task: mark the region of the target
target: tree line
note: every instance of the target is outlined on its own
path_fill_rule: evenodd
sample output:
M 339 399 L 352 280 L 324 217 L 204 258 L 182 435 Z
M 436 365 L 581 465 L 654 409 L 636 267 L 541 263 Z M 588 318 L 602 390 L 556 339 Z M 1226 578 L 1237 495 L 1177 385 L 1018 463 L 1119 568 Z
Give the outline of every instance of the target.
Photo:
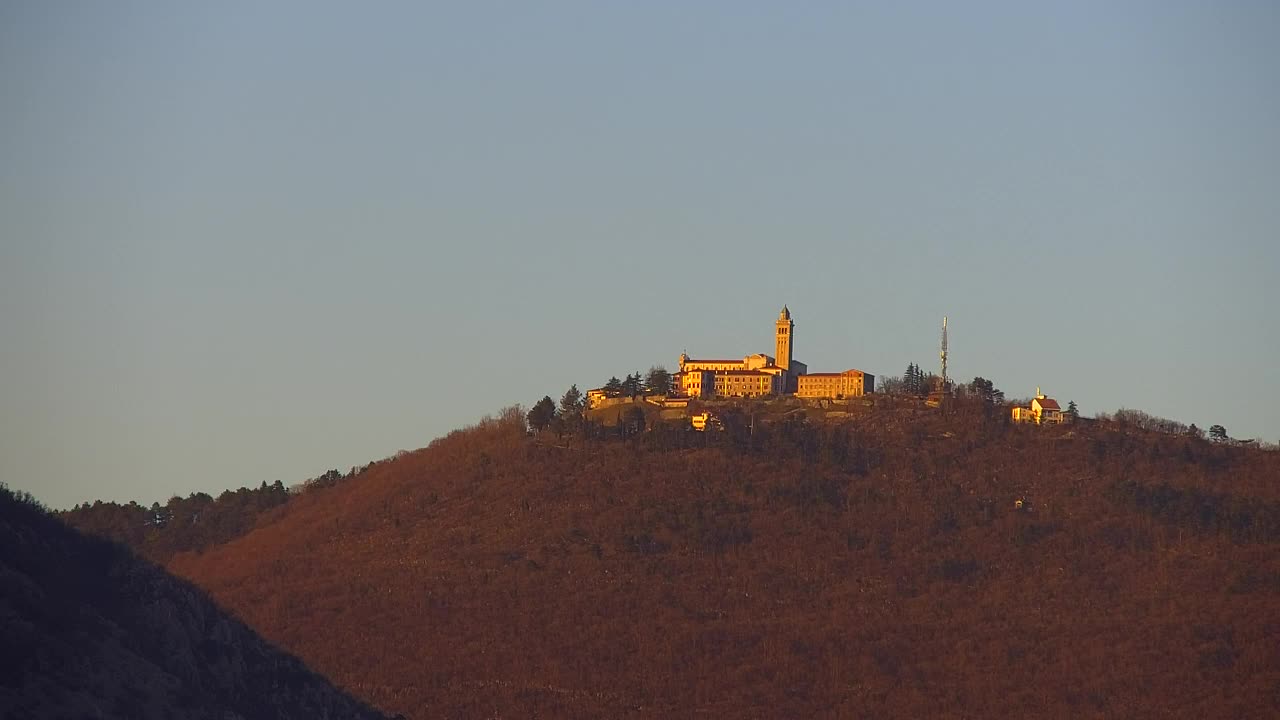
M 918 397 L 926 397 L 931 393 L 942 388 L 942 378 L 935 373 L 924 371 L 917 363 L 909 363 L 902 376 L 885 376 L 877 379 L 877 388 L 879 392 L 890 395 L 902 395 Z M 997 388 L 991 380 L 977 376 L 969 383 L 947 384 L 949 390 L 959 397 L 975 397 L 989 404 L 1001 404 L 1005 402 L 1005 393 Z
M 1224 443 L 1231 440 L 1224 426 L 1217 424 L 1211 425 L 1207 433 L 1193 422 L 1189 425 L 1134 409 L 1122 408 L 1110 414 L 1099 413 L 1096 419 L 1112 421 L 1118 424 L 1171 435 L 1184 435 L 1190 437 L 1203 439 L 1206 437 L 1215 442 Z
M 646 429 L 647 421 L 643 409 L 635 404 L 620 411 L 617 424 L 610 431 L 603 423 L 587 418 L 587 401 L 575 384 L 568 389 L 557 404 L 550 396 L 545 396 L 532 407 L 525 416 L 529 429 L 536 433 L 552 432 L 559 438 L 574 437 L 581 439 L 608 439 L 612 436 L 628 437 L 642 432 Z
M 164 562 L 178 552 L 201 550 L 206 547 L 223 543 L 247 532 L 255 526 L 260 515 L 289 501 L 291 492 L 278 480 L 270 485 L 264 481 L 258 488 L 243 487 L 234 491 L 228 489 L 216 497 L 204 492 L 195 492 L 185 497 L 173 496 L 164 504 L 156 502 L 149 506 L 133 501 L 126 504 L 100 501 L 80 504 L 61 514 L 62 519 L 79 530 L 128 545 L 147 558 L 157 562 Z M 334 470 L 306 483 L 307 487 L 330 484 L 343 476 Z
M 603 385 L 602 389 L 606 397 L 611 398 L 627 397 L 632 399 L 643 396 L 652 395 L 669 395 L 673 388 L 673 376 L 663 366 L 659 365 L 650 368 L 647 374 L 643 375 L 638 371 L 627 375 L 621 381 L 614 375 Z
M 538 433 L 549 431 L 562 438 L 567 436 L 594 437 L 604 435 L 603 425 L 588 421 L 586 414 L 588 408 L 585 396 L 574 383 L 561 397 L 558 403 L 548 394 L 531 407 L 526 416 L 526 420 L 530 429 Z M 621 381 L 615 376 L 610 377 L 601 388 L 606 398 L 625 398 L 634 399 L 651 395 L 669 395 L 673 389 L 673 375 L 659 364 L 650 368 L 647 374 L 639 372 L 629 373 Z M 632 434 L 645 430 L 646 422 L 643 410 L 638 407 L 631 407 L 621 412 L 618 428 L 624 434 Z

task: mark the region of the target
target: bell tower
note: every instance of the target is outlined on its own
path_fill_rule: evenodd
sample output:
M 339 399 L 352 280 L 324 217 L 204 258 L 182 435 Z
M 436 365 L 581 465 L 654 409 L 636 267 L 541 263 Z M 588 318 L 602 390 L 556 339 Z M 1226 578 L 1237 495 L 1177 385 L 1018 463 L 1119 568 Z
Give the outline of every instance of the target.
M 776 324 L 776 365 L 789 373 L 791 368 L 791 360 L 793 356 L 794 323 L 788 308 L 784 305 Z

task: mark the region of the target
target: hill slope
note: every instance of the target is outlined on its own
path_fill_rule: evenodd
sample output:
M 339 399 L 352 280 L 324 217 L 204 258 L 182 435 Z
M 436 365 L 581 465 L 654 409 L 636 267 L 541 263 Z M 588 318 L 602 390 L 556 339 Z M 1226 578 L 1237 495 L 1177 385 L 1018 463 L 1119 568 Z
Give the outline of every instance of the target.
M 980 408 L 959 408 L 946 414 L 905 411 L 863 417 L 834 429 L 797 424 L 703 437 L 661 427 L 634 444 L 590 443 L 564 448 L 526 437 L 516 423 L 491 423 L 438 440 L 431 447 L 371 468 L 350 482 L 293 500 L 273 523 L 200 555 L 178 555 L 171 567 L 205 587 L 267 636 L 376 705 L 414 717 L 469 716 L 970 717 L 1262 717 L 1280 710 L 1280 456 L 1103 425 L 1071 431 L 1013 427 Z
M 290 500 L 289 493 L 278 480 L 272 487 L 264 483 L 258 489 L 242 488 L 236 491 L 227 490 L 216 499 L 204 493 L 192 493 L 188 498 L 172 497 L 164 507 L 156 503 L 149 508 L 135 502 L 127 504 L 100 501 L 77 506 L 71 510 L 59 513 L 60 519 L 84 533 L 110 539 L 129 546 L 136 554 L 162 565 L 178 552 L 202 550 L 209 546 L 225 543 L 252 529 L 260 517 Z
M 124 546 L 84 536 L 0 486 L 0 637 L 5 638 L 0 658 L 0 717 L 13 719 L 67 717 L 172 718 L 379 718 L 383 716 L 337 690 L 294 658 L 267 644 L 240 622 L 222 613 L 199 589 L 132 555 Z

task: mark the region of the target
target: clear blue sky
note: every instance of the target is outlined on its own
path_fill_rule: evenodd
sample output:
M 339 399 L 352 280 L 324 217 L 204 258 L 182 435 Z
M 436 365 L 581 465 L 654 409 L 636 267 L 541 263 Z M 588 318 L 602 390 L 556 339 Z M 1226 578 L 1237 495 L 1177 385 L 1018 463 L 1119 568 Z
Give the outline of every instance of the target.
M 941 315 L 951 316 L 953 376 L 988 376 L 1011 397 L 1028 397 L 1037 386 L 1089 414 L 1128 407 L 1275 443 L 1280 430 L 1280 5 L 1274 2 L 888 3 L 367 3 L 9 2 L 0 5 L 0 479 L 59 508 L 93 498 L 150 501 L 280 479 L 287 484 L 418 446 L 487 412 L 675 360 L 680 352 L 733 357 L 772 349 L 772 322 L 785 302 L 797 319 L 797 357 L 814 369 L 900 374 L 910 361 L 933 367 Z

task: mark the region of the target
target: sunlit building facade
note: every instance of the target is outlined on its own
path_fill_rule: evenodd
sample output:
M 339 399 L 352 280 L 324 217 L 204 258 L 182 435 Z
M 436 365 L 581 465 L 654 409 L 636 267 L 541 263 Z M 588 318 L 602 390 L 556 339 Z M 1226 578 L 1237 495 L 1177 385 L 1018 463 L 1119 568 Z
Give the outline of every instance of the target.
M 860 397 L 867 393 L 874 392 L 874 376 L 855 369 L 851 369 L 840 373 L 811 373 L 798 376 L 796 396 L 802 398 L 822 398 L 839 399 Z

